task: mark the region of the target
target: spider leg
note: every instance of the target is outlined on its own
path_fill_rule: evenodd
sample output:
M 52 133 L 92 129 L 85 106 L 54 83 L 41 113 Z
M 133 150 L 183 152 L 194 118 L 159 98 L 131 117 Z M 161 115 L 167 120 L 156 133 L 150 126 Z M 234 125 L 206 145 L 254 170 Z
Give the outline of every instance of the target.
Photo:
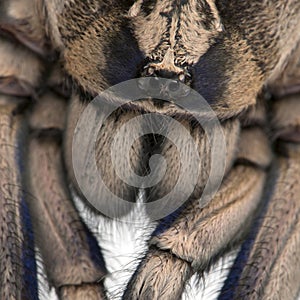
M 1 222 L 0 233 L 0 245 L 1 243 L 0 255 L 1 259 L 0 264 L 0 299 L 37 299 L 36 265 L 34 259 L 34 248 L 30 222 L 28 219 L 28 208 L 25 202 L 25 194 L 22 185 L 23 143 L 21 136 L 26 133 L 26 128 L 24 116 L 20 115 L 15 115 L 14 111 L 22 104 L 22 100 L 17 98 L 1 95 L 0 100 L 0 158 L 1 162 L 0 173 L 1 182 L 0 195 L 0 218 Z
M 300 268 L 299 251 L 300 242 L 299 231 L 299 215 L 300 209 L 299 196 L 300 192 L 299 183 L 300 166 L 299 153 L 299 145 L 291 142 L 284 142 L 285 144 L 278 154 L 277 160 L 273 165 L 267 187 L 268 187 L 265 197 L 269 198 L 267 206 L 262 212 L 259 221 L 253 229 L 254 233 L 246 241 L 243 246 L 240 254 L 237 258 L 230 275 L 223 289 L 220 299 L 270 299 L 271 294 L 273 299 L 295 299 L 299 290 L 299 272 Z M 290 100 L 285 99 L 282 103 L 281 109 L 286 109 L 285 102 Z M 299 115 L 299 103 L 297 109 Z M 286 138 L 283 134 L 280 138 Z
M 41 74 L 47 61 L 42 61 L 38 56 L 48 57 L 52 49 L 46 47 L 45 32 L 41 11 L 42 1 L 24 1 L 3 1 L 0 5 L 0 29 L 1 33 L 0 48 L 1 59 L 0 92 L 12 96 L 2 96 L 1 103 L 1 159 L 3 167 L 1 169 L 1 219 L 3 224 L 1 228 L 1 270 L 0 299 L 37 299 L 36 269 L 34 258 L 34 247 L 32 234 L 26 232 L 25 217 L 29 218 L 30 213 L 36 240 L 42 255 L 48 277 L 62 299 L 80 299 L 84 298 L 95 299 L 104 298 L 104 289 L 101 280 L 106 273 L 105 265 L 95 239 L 81 220 L 72 203 L 71 198 L 64 176 L 64 169 L 61 156 L 61 138 L 64 121 L 66 102 L 50 91 L 39 98 L 35 92 L 40 86 L 45 87 L 45 82 L 39 82 L 45 73 Z M 21 114 L 24 97 L 33 97 L 36 101 L 29 120 L 31 128 L 26 158 L 22 151 L 23 142 L 27 136 L 25 116 Z M 52 71 L 47 84 L 54 90 L 60 89 L 60 75 Z M 24 205 L 22 184 L 30 188 L 30 194 L 26 193 L 29 208 Z M 21 178 L 21 168 L 26 171 L 26 178 Z M 23 158 L 28 159 L 23 167 Z M 23 45 L 31 49 L 34 53 L 27 49 Z
M 55 94 L 48 92 L 37 102 L 31 115 L 30 124 L 33 129 L 30 139 L 28 157 L 28 172 L 32 196 L 29 204 L 33 222 L 37 243 L 40 249 L 49 281 L 54 285 L 61 299 L 105 299 L 102 279 L 107 273 L 100 249 L 95 239 L 81 220 L 72 202 L 70 193 L 67 186 L 62 160 L 61 144 L 62 132 L 66 107 L 66 102 Z
M 270 90 L 277 91 L 274 102 L 271 103 L 272 107 L 271 122 L 275 138 L 275 149 L 277 156 L 270 172 L 264 200 L 266 204 L 253 228 L 252 233 L 243 245 L 220 295 L 220 299 L 296 299 L 300 290 L 299 278 L 300 274 L 300 233 L 300 203 L 299 199 L 300 191 L 300 150 L 299 146 L 300 138 L 299 132 L 300 122 L 299 118 L 300 110 L 300 96 L 296 94 L 282 97 L 285 91 L 289 94 L 298 89 L 294 88 L 298 73 L 291 70 L 296 70 L 295 66 L 299 67 L 299 47 L 295 62 L 293 58 L 282 76 Z M 280 84 L 283 78 L 283 90 L 276 84 Z M 292 79 L 289 87 L 287 78 Z
M 24 155 L 26 146 L 27 134 L 26 107 L 30 102 L 30 97 L 37 86 L 39 77 L 42 69 L 41 63 L 37 57 L 29 51 L 20 45 L 0 37 L 0 82 L 0 178 L 1 182 L 0 187 L 0 242 L 1 246 L 0 251 L 0 299 L 37 299 L 37 291 L 36 266 L 34 256 L 34 246 L 28 209 L 26 202 L 26 193 L 23 186 L 24 176 Z
M 124 294 L 123 299 L 179 299 L 186 283 L 194 272 L 202 272 L 227 251 L 238 244 L 248 231 L 251 221 L 259 205 L 266 175 L 265 169 L 269 166 L 272 157 L 267 138 L 264 132 L 259 126 L 254 125 L 242 130 L 236 162 L 226 177 L 220 189 L 207 206 L 201 208 L 198 201 L 194 199 L 180 212 L 174 217 L 171 223 L 168 218 L 162 221 L 149 242 L 151 248 L 141 262 L 137 270 L 131 279 Z M 258 150 L 249 152 L 249 141 L 255 141 L 254 147 Z

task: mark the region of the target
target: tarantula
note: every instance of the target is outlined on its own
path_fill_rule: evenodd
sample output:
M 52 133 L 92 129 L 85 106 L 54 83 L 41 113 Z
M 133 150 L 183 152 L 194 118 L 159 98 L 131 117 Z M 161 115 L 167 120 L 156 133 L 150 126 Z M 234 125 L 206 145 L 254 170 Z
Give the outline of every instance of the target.
M 131 144 L 129 156 L 132 167 L 139 176 L 147 176 L 151 171 L 149 160 L 153 154 L 161 153 L 165 158 L 167 171 L 156 185 L 144 188 L 145 200 L 150 203 L 161 198 L 173 189 L 183 168 L 198 170 L 198 177 L 185 179 L 179 189 L 184 190 L 191 180 L 195 180 L 195 186 L 187 201 L 167 216 L 161 218 L 148 243 L 149 247 L 124 292 L 123 299 L 179 299 L 189 278 L 195 273 L 201 274 L 226 253 L 242 245 L 219 296 L 220 299 L 295 299 L 300 291 L 300 106 L 300 1 L 266 0 L 241 1 L 207 0 L 138 0 L 134 1 L 70 0 L 2 0 L 0 4 L 0 115 L 0 299 L 38 299 L 35 254 L 35 244 L 39 248 L 49 281 L 61 299 L 106 299 L 104 283 L 107 272 L 100 248 L 91 232 L 81 219 L 73 203 L 69 185 L 85 200 L 74 172 L 72 157 L 72 142 L 77 123 L 84 110 L 95 96 L 113 85 L 135 78 L 146 77 L 154 87 L 158 77 L 171 79 L 169 89 L 177 92 L 184 84 L 202 95 L 214 111 L 221 125 L 226 145 L 224 177 L 221 186 L 204 207 L 198 204 L 211 168 L 210 141 L 200 125 L 187 111 L 173 103 L 150 97 L 121 106 L 112 113 L 101 128 L 95 142 L 95 158 L 106 185 L 110 191 L 129 202 L 134 202 L 139 189 L 123 182 L 117 175 L 110 157 L 110 149 L 116 131 L 137 116 L 151 114 L 170 117 L 182 124 L 195 142 L 199 162 L 185 166 L 180 165 L 180 155 L 173 142 L 159 134 L 149 132 Z M 186 156 L 190 154 L 179 131 L 176 138 Z M 99 201 L 109 206 L 109 202 L 100 192 Z M 118 154 L 122 157 L 124 148 L 120 147 Z M 142 84 L 140 88 L 145 90 L 149 87 Z M 140 129 L 131 127 L 133 133 Z

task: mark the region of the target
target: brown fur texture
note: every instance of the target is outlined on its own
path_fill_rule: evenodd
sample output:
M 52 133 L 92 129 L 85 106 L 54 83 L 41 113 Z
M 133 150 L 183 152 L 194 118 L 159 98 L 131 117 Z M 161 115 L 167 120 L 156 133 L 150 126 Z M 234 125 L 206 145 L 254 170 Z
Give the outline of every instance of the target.
M 174 213 L 161 220 L 148 243 L 149 247 L 126 288 L 123 299 L 179 299 L 193 273 L 202 273 L 227 252 L 243 244 L 220 295 L 220 299 L 295 299 L 299 290 L 299 198 L 299 103 L 299 93 L 300 4 L 298 0 L 233 1 L 217 0 L 111 0 L 107 1 L 95 0 L 33 0 L 3 0 L 0 5 L 0 205 L 0 299 L 38 299 L 32 230 L 42 256 L 48 279 L 61 299 L 106 299 L 106 294 L 103 282 L 107 274 L 100 248 L 73 206 L 68 182 L 80 193 L 72 165 L 72 139 L 78 119 L 92 98 L 112 85 L 134 78 L 160 76 L 185 83 L 202 95 L 211 106 L 220 120 L 227 148 L 225 174 L 221 187 L 212 200 L 204 207 L 197 205 L 211 166 L 209 141 L 202 128 L 188 112 L 173 103 L 145 98 L 120 108 L 111 115 L 99 132 L 96 142 L 96 161 L 109 190 L 133 203 L 139 191 L 118 178 L 110 159 L 110 148 L 116 131 L 136 116 L 149 113 L 172 117 L 186 129 L 194 140 L 200 159 L 199 164 L 180 166 L 179 153 L 168 139 L 162 138 L 164 131 L 160 128 L 160 121 L 154 124 L 162 134 L 149 134 L 137 140 L 130 149 L 130 162 L 136 173 L 142 176 L 149 173 L 149 158 L 154 154 L 163 154 L 169 170 L 156 186 L 144 189 L 148 203 L 172 191 L 182 169 L 199 170 L 194 191 L 186 203 Z M 123 151 L 130 141 L 123 139 L 118 154 L 119 169 L 126 168 Z M 189 147 L 185 144 L 182 134 L 178 132 L 176 138 L 186 157 L 191 155 Z M 268 102 L 262 95 L 266 87 L 273 95 Z M 62 88 L 65 82 L 72 82 L 73 92 L 71 98 L 69 88 Z M 182 190 L 190 184 L 191 178 L 185 178 Z M 141 128 L 130 128 L 132 133 L 140 132 Z M 172 201 L 181 200 L 179 193 Z M 107 199 L 100 200 L 108 206 Z M 27 193 L 26 202 L 21 202 Z

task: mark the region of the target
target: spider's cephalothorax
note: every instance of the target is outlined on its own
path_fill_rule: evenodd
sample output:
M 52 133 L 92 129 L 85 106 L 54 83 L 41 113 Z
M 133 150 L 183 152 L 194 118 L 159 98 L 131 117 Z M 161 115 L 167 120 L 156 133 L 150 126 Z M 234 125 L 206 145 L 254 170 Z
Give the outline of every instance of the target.
M 118 177 L 110 155 L 116 133 L 137 116 L 155 113 L 154 123 L 146 126 L 159 128 L 160 134 L 149 132 L 131 145 L 129 156 L 131 167 L 138 175 L 147 177 L 150 171 L 149 160 L 152 154 L 161 153 L 165 158 L 167 171 L 156 185 L 144 189 L 148 203 L 161 198 L 172 190 L 181 174 L 181 168 L 198 170 L 196 178 L 185 178 L 180 192 L 195 179 L 195 186 L 187 202 L 174 213 L 160 220 L 148 243 L 149 248 L 125 289 L 123 299 L 179 299 L 190 277 L 195 273 L 202 274 L 222 256 L 241 245 L 239 253 L 219 295 L 219 299 L 296 299 L 300 289 L 300 130 L 300 4 L 298 0 L 233 1 L 217 0 L 138 0 L 134 1 L 70 0 L 3 0 L 0 4 L 0 299 L 39 299 L 36 276 L 35 245 L 39 248 L 48 279 L 61 299 L 103 299 L 107 298 L 104 286 L 107 273 L 100 246 L 80 217 L 72 201 L 69 184 L 82 196 L 72 165 L 72 140 L 77 122 L 93 96 L 118 83 L 139 77 L 148 77 L 148 81 L 138 81 L 138 87 L 143 93 L 156 86 L 160 76 L 172 79 L 162 88 L 171 95 L 180 94 L 184 100 L 190 90 L 183 87 L 184 83 L 200 93 L 214 111 L 220 122 L 226 146 L 224 174 L 220 188 L 206 206 L 200 208 L 198 200 L 201 196 L 211 167 L 210 140 L 195 119 L 202 114 L 198 110 L 193 117 L 173 101 L 158 101 L 150 96 L 118 108 L 107 119 L 95 140 L 95 160 L 105 183 L 111 192 L 130 202 L 135 200 L 138 190 Z M 157 116 L 167 116 L 179 121 L 193 139 L 200 161 L 181 166 L 179 153 L 170 140 L 163 137 L 164 129 Z M 181 156 L 189 157 L 191 150 L 178 130 L 173 142 L 182 148 Z M 122 159 L 129 140 L 123 139 L 117 151 L 118 167 L 124 171 L 126 165 Z M 142 129 L 133 125 L 129 131 L 133 136 Z M 99 199 L 109 206 L 108 199 L 102 199 L 105 190 L 99 192 Z M 74 88 L 71 94 L 64 78 L 68 78 Z M 174 201 L 182 196 L 177 192 Z
M 178 80 L 188 85 L 192 85 L 192 69 L 199 59 L 207 50 L 222 30 L 220 17 L 213 1 L 175 1 L 172 0 L 161 3 L 158 1 L 137 1 L 131 8 L 129 14 L 133 21 L 133 29 L 134 35 L 138 41 L 140 48 L 150 62 L 144 68 L 143 76 L 156 76 Z M 144 22 L 145 17 L 148 22 Z

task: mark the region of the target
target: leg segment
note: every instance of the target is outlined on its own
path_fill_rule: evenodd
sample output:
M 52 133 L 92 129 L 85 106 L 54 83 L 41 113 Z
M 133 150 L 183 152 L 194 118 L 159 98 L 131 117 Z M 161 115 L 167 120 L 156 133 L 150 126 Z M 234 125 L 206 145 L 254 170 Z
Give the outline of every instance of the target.
M 42 69 L 41 61 L 32 53 L 22 46 L 0 37 L 0 157 L 1 161 L 0 174 L 0 218 L 1 222 L 0 235 L 0 243 L 1 247 L 0 252 L 0 299 L 37 299 L 37 291 L 36 268 L 34 260 L 34 250 L 33 237 L 30 231 L 30 223 L 27 205 L 25 201 L 26 193 L 23 188 L 24 174 L 24 156 L 27 134 L 27 125 L 26 120 L 25 107 L 30 101 L 28 97 L 34 96 L 34 91 L 38 85 Z
M 24 115 L 16 115 L 15 113 L 22 103 L 22 99 L 18 98 L 1 95 L 0 98 L 0 198 L 0 259 L 0 299 L 37 299 L 37 289 L 36 270 L 33 239 L 30 222 L 28 218 L 28 208 L 25 199 L 25 193 L 22 186 L 23 176 L 23 161 L 24 141 L 27 133 Z
M 300 99 L 299 95 L 284 98 L 274 103 L 272 118 L 273 127 L 277 140 L 276 149 L 278 156 L 271 169 L 265 195 L 266 205 L 260 214 L 260 218 L 256 223 L 250 236 L 243 245 L 241 251 L 236 260 L 219 299 L 296 299 L 300 287 L 299 282 L 300 258 L 300 236 L 299 229 L 300 203 L 299 199 L 300 191 L 300 166 L 299 129 Z
M 31 126 L 33 130 L 30 137 L 28 161 L 28 171 L 32 196 L 30 200 L 30 207 L 37 243 L 40 248 L 50 283 L 54 285 L 61 299 L 104 299 L 103 279 L 106 274 L 106 270 L 100 249 L 95 239 L 81 220 L 71 200 L 71 196 L 67 186 L 62 160 L 61 141 L 65 118 L 66 102 L 54 94 L 49 92 L 37 102 L 31 116 Z
M 265 206 L 260 213 L 259 218 L 252 229 L 252 233 L 243 245 L 220 295 L 220 299 L 296 299 L 300 289 L 299 280 L 299 272 L 300 268 L 299 251 L 300 246 L 299 223 L 300 204 L 299 199 L 300 150 L 299 146 L 300 138 L 299 130 L 300 124 L 300 96 L 294 93 L 299 91 L 299 61 L 300 46 L 294 51 L 285 67 L 284 71 L 276 81 L 270 83 L 270 90 L 277 100 L 271 103 L 271 125 L 276 143 L 275 147 L 278 157 L 271 170 L 264 198 Z
M 41 6 L 43 1 L 2 1 L 0 5 L 0 52 L 1 56 L 0 67 L 0 93 L 7 96 L 0 96 L 0 156 L 1 160 L 0 177 L 0 217 L 1 221 L 0 238 L 1 245 L 0 276 L 0 299 L 37 299 L 37 289 L 33 239 L 31 234 L 27 232 L 29 212 L 24 202 L 23 180 L 21 170 L 27 171 L 25 184 L 30 184 L 31 194 L 26 193 L 38 245 L 41 250 L 48 277 L 62 299 L 101 299 L 105 297 L 101 280 L 106 273 L 105 267 L 100 250 L 93 236 L 82 222 L 73 205 L 65 180 L 60 148 L 62 129 L 64 125 L 65 108 L 66 104 L 57 100 L 58 96 L 49 92 L 40 98 L 35 94 L 40 86 L 45 86 L 43 69 L 45 64 L 32 50 L 40 56 L 48 56 L 45 38 L 45 27 L 42 20 Z M 27 135 L 25 116 L 20 114 L 25 97 L 35 98 L 37 101 L 30 119 L 32 130 L 26 156 L 28 163 L 23 163 L 24 142 Z M 57 83 L 57 76 L 50 76 L 49 85 L 54 88 Z

